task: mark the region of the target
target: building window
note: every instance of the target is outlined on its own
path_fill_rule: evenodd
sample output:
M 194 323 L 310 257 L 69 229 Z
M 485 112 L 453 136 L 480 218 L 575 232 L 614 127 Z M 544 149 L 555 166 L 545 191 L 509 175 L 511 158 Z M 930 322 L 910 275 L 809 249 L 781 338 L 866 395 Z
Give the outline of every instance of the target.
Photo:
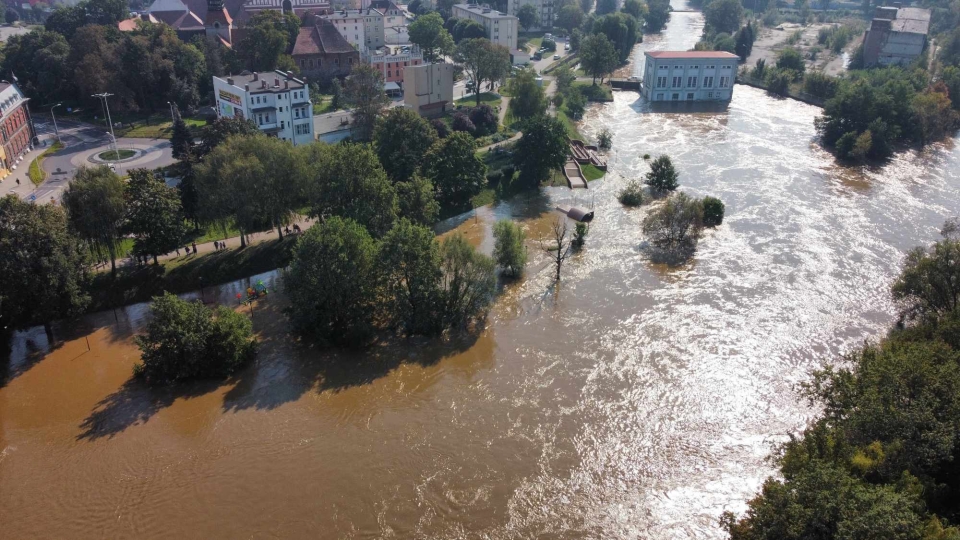
M 712 92 L 708 92 L 708 98 L 712 98 L 711 99 L 714 97 L 714 93 Z
M 703 86 L 706 88 L 711 88 L 713 87 L 713 83 L 714 77 L 710 76 L 704 77 L 704 81 Z
M 677 88 L 679 88 L 682 84 L 682 77 L 678 76 L 674 76 L 673 79 L 672 83 L 672 87 Z
M 721 76 L 719 80 L 719 88 L 727 88 L 729 85 L 729 80 L 730 80 L 729 76 Z
M 305 60 L 301 59 L 300 58 L 299 63 L 301 68 L 304 68 L 305 66 Z
M 674 101 L 678 101 L 679 99 L 679 93 L 673 93 L 672 96 L 672 100 Z
M 657 93 L 656 96 L 656 100 L 663 100 L 663 93 Z
M 281 129 L 284 129 L 285 127 L 285 122 L 283 121 L 281 121 L 280 124 Z
M 693 76 L 695 77 L 688 77 L 688 81 L 687 84 L 688 88 L 695 88 L 697 85 L 697 77 Z
M 694 93 L 687 93 L 687 100 L 693 100 L 694 98 Z
M 657 88 L 665 88 L 667 85 L 668 78 L 664 76 L 662 77 L 657 77 Z

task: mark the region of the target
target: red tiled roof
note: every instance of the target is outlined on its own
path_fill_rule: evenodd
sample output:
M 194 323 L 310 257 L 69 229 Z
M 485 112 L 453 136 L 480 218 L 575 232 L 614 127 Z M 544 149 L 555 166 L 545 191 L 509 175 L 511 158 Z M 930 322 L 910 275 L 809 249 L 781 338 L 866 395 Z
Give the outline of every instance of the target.
M 356 50 L 337 30 L 333 23 L 324 19 L 316 19 L 316 26 L 300 29 L 292 54 L 297 55 L 327 54 L 352 52 Z
M 721 59 L 738 58 L 738 55 L 723 51 L 650 51 L 644 53 L 648 56 L 655 58 L 680 59 L 694 58 L 713 59 Z

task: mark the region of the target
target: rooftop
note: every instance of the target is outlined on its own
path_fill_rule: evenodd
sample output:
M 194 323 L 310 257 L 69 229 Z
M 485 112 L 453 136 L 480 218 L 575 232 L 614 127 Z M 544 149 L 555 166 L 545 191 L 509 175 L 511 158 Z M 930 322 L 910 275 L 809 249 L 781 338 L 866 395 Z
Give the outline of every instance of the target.
M 321 15 L 319 17 L 328 20 L 341 19 L 349 19 L 368 16 L 383 16 L 383 13 L 375 9 L 371 9 L 358 10 L 340 10 L 329 14 Z
M 516 17 L 494 10 L 490 8 L 474 4 L 456 4 L 452 7 L 468 11 L 482 16 L 483 17 L 497 19 L 495 18 L 506 19 L 515 19 Z
M 644 54 L 653 58 L 674 59 L 736 59 L 740 58 L 735 54 L 723 51 L 649 51 Z
M 251 73 L 246 71 L 238 75 L 234 75 L 227 77 L 217 77 L 228 82 L 231 80 L 233 85 L 241 88 L 245 85 L 250 85 L 251 91 L 264 89 L 263 82 L 266 82 L 266 90 L 280 91 L 284 91 L 292 89 L 300 89 L 305 87 L 305 83 L 301 80 L 293 77 L 289 74 L 280 70 L 268 72 Z M 284 85 L 286 81 L 290 85 Z
M 357 51 L 337 30 L 333 23 L 325 19 L 317 18 L 313 27 L 301 27 L 292 52 L 293 55 L 331 54 L 352 52 Z

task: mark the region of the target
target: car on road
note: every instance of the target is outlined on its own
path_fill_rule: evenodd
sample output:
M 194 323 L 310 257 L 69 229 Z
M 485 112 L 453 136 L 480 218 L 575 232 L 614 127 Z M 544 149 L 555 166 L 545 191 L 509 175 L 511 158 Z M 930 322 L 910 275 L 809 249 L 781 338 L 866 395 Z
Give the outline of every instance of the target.
M 565 50 L 569 51 L 570 49 L 570 44 L 568 43 L 566 43 L 564 47 L 564 51 Z
M 561 55 L 557 54 L 556 53 L 553 57 L 553 60 L 559 60 L 561 57 Z
M 532 57 L 533 60 L 537 61 L 542 60 L 542 54 L 538 52 L 539 53 L 535 53 Z

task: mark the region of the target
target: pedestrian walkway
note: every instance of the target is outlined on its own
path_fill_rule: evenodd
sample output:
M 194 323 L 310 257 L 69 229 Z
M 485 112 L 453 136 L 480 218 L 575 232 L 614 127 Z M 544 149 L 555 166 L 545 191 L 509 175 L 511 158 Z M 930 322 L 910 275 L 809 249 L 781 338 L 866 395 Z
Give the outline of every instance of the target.
M 36 147 L 31 151 L 25 154 L 15 170 L 11 170 L 9 175 L 0 181 L 0 198 L 12 193 L 23 199 L 28 199 L 32 193 L 36 190 L 36 186 L 31 181 L 28 174 L 30 164 L 56 140 L 52 137 L 48 138 L 45 136 L 41 136 L 41 144 Z M 47 142 L 45 147 L 42 142 Z M 17 180 L 20 181 L 18 186 Z

